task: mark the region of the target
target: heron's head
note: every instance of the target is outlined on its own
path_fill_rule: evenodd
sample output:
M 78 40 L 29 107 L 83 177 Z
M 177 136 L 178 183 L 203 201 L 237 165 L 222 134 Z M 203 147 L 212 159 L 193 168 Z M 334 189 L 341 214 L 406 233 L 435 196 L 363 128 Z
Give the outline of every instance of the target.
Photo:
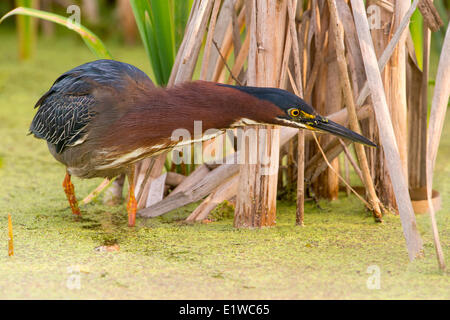
M 279 109 L 276 115 L 271 116 L 269 124 L 279 125 L 314 131 L 325 132 L 351 140 L 366 145 L 376 147 L 376 145 L 368 139 L 347 128 L 336 123 L 320 115 L 308 104 L 303 100 L 294 94 L 285 90 L 276 88 L 256 87 L 249 87 L 225 85 L 221 85 L 237 89 L 262 100 L 268 101 L 275 105 Z

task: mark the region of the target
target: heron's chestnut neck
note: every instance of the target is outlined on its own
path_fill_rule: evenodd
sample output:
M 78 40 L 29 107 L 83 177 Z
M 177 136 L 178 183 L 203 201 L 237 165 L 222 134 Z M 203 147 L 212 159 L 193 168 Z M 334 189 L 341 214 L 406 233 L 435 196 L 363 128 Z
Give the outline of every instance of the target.
M 201 123 L 202 133 L 210 129 L 224 130 L 233 127 L 242 120 L 250 120 L 254 123 L 269 124 L 277 124 L 274 119 L 281 114 L 282 110 L 269 101 L 259 99 L 251 94 L 229 87 L 220 86 L 213 82 L 197 81 L 184 83 L 170 88 L 148 88 L 141 92 L 129 93 L 128 97 L 134 98 L 126 101 L 122 105 L 123 114 L 111 127 L 106 144 L 117 143 L 128 145 L 130 150 L 153 144 L 158 144 L 162 141 L 169 141 L 176 130 L 185 128 L 193 137 L 196 133 L 195 126 Z M 127 131 L 127 135 L 120 134 Z
M 283 111 L 273 102 L 267 99 L 262 98 L 264 94 L 264 88 L 257 88 L 257 94 L 251 91 L 242 90 L 243 87 L 227 86 L 212 82 L 200 81 L 195 81 L 182 84 L 173 88 L 166 89 L 167 97 L 170 101 L 169 105 L 176 105 L 182 114 L 203 122 L 205 128 L 210 128 L 225 129 L 230 127 L 238 121 L 242 119 L 249 119 L 256 123 L 269 124 L 278 124 L 274 121 L 278 115 L 282 115 Z

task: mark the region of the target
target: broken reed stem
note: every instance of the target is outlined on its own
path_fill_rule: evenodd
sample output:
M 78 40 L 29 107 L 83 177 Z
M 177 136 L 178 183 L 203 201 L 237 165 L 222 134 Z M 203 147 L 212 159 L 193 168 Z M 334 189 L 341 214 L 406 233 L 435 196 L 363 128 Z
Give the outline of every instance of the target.
M 368 209 L 373 210 L 373 208 L 371 204 L 370 204 L 359 195 L 346 181 L 333 167 L 329 162 L 322 148 L 321 147 L 319 142 L 314 131 L 312 134 L 317 145 L 319 150 L 321 153 L 327 165 L 350 190 L 365 204 Z
M 349 77 L 347 67 L 347 62 L 345 57 L 344 30 L 342 24 L 338 15 L 335 0 L 327 0 L 330 13 L 331 23 L 333 23 L 332 29 L 335 37 L 335 46 L 340 79 L 342 89 L 345 103 L 348 109 L 349 121 L 350 128 L 357 133 L 362 134 L 359 125 Z M 372 207 L 374 219 L 378 222 L 382 222 L 382 216 L 378 198 L 376 194 L 367 159 L 364 148 L 362 144 L 355 144 L 355 148 L 361 168 L 363 176 L 363 181 L 366 188 L 366 192 Z
M 8 212 L 8 256 L 13 256 L 14 254 L 13 236 L 13 232 L 12 219 L 10 214 Z

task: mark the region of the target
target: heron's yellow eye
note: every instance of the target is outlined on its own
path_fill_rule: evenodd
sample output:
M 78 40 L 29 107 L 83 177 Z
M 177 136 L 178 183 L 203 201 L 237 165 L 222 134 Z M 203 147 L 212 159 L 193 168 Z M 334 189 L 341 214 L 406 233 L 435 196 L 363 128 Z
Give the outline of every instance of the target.
M 299 109 L 293 108 L 291 109 L 289 109 L 289 115 L 293 117 L 298 117 L 300 113 Z

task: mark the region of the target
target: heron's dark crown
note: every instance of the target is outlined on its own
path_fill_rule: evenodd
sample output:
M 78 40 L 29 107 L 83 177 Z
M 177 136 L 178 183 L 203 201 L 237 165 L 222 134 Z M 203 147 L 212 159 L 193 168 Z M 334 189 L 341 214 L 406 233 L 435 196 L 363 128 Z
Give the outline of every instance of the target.
M 277 88 L 263 87 L 239 86 L 228 85 L 224 84 L 218 84 L 218 85 L 237 89 L 244 92 L 249 94 L 259 99 L 271 102 L 280 108 L 285 112 L 291 108 L 298 108 L 305 112 L 309 114 L 315 115 L 316 111 L 309 105 L 303 100 L 294 94 L 288 91 L 281 89 Z

